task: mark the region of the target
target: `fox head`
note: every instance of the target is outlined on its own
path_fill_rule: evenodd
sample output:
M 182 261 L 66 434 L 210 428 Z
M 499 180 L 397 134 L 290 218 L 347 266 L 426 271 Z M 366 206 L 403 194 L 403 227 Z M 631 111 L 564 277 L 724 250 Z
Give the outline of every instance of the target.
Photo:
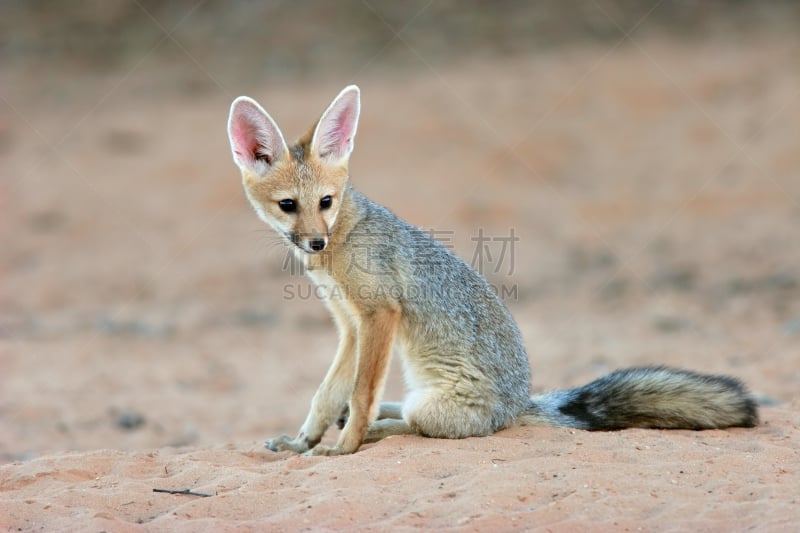
M 342 90 L 325 111 L 315 126 L 292 146 L 287 146 L 282 133 L 270 115 L 252 98 L 240 96 L 232 103 L 228 123 L 228 132 L 234 161 L 240 169 L 246 195 L 260 218 L 271 226 L 290 243 L 306 254 L 315 254 L 325 250 L 340 208 L 349 175 L 348 162 L 353 148 L 360 110 L 360 92 L 358 86 L 352 85 Z

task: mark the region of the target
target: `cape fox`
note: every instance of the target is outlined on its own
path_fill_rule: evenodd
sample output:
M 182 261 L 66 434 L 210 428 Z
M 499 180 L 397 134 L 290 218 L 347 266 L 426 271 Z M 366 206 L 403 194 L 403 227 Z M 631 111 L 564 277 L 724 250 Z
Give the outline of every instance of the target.
M 392 212 L 360 195 L 349 183 L 348 161 L 354 145 L 360 110 L 360 90 L 351 84 L 338 95 L 306 134 L 289 146 L 276 123 L 258 103 L 247 97 L 238 97 L 231 106 L 228 130 L 234 160 L 241 171 L 245 193 L 260 218 L 274 229 L 306 267 L 307 273 L 323 295 L 341 336 L 332 365 L 313 398 L 309 412 L 296 437 L 280 436 L 266 442 L 267 449 L 324 455 L 355 453 L 361 445 L 390 435 L 413 434 L 441 438 L 484 436 L 513 425 L 551 425 L 589 430 L 613 430 L 631 427 L 703 429 L 737 426 L 752 427 L 758 423 L 756 403 L 738 379 L 662 367 L 635 368 L 617 371 L 579 388 L 530 396 L 528 359 L 517 325 L 486 279 L 425 232 L 397 218 Z M 394 343 L 402 353 L 408 393 L 403 403 L 380 403 Z M 342 430 L 335 446 L 319 445 L 325 431 L 337 421 Z

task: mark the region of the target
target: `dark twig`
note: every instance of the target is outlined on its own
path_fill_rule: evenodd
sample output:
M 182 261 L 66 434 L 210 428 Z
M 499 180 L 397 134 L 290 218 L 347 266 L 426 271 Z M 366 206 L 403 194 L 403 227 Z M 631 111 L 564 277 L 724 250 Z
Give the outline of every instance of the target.
M 153 492 L 159 493 L 163 493 L 179 495 L 187 495 L 203 497 L 209 497 L 213 496 L 212 494 L 197 492 L 187 489 L 180 490 L 164 489 L 154 488 Z

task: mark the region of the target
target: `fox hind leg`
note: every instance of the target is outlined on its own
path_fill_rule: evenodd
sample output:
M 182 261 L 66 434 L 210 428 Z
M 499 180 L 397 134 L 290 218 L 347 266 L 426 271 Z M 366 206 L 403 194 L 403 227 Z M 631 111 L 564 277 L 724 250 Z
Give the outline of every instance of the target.
M 381 402 L 378 415 L 376 420 L 391 419 L 402 419 L 402 402 Z M 337 427 L 341 430 L 346 424 L 349 414 L 349 404 L 346 404 L 343 409 L 336 422 Z
M 371 424 L 364 439 L 364 443 L 371 443 L 376 442 L 390 436 L 397 435 L 408 435 L 417 433 L 405 420 L 394 418 L 385 418 L 377 420 Z
M 490 435 L 500 428 L 493 419 L 491 408 L 482 402 L 482 398 L 453 396 L 434 390 L 412 392 L 407 399 L 403 409 L 404 418 L 408 424 L 415 432 L 424 436 L 436 438 L 461 438 Z
M 382 402 L 379 409 L 378 420 L 389 419 L 402 419 L 403 417 L 402 412 L 403 404 L 400 402 Z

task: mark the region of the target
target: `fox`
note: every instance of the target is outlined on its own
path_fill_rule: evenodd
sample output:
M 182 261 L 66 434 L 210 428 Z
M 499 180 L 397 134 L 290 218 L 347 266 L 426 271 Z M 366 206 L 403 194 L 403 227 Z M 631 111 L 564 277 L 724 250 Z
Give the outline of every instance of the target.
M 276 232 L 302 265 L 327 306 L 338 329 L 339 342 L 331 365 L 311 401 L 310 409 L 296 436 L 280 435 L 264 443 L 269 450 L 329 456 L 356 453 L 362 446 L 396 434 L 452 439 L 487 436 L 511 426 L 545 425 L 592 431 L 640 428 L 697 430 L 758 425 L 757 403 L 742 382 L 735 378 L 661 366 L 623 368 L 580 387 L 531 395 L 529 359 L 518 327 L 501 298 L 482 275 L 425 231 L 410 224 L 358 192 L 350 185 L 349 159 L 354 148 L 360 113 L 360 88 L 352 84 L 341 91 L 305 135 L 289 146 L 275 121 L 258 102 L 244 95 L 232 101 L 227 126 L 233 160 L 240 170 L 245 195 L 259 218 Z M 401 356 L 407 392 L 402 402 L 381 402 L 394 347 Z M 335 423 L 341 430 L 335 445 L 320 444 L 325 433 Z

